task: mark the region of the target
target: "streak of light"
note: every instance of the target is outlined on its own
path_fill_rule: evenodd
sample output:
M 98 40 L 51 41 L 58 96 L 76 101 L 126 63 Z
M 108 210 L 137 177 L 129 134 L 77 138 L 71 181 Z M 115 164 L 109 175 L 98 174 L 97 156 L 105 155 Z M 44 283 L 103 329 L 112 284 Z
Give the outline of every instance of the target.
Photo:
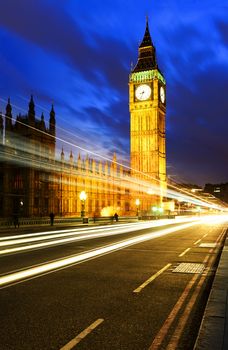
M 73 256 L 64 258 L 54 261 L 45 263 L 39 266 L 32 267 L 16 272 L 6 275 L 0 277 L 0 286 L 3 287 L 9 284 L 15 283 L 25 279 L 29 279 L 61 269 L 89 260 L 99 257 L 124 248 L 133 245 L 149 240 L 157 238 L 175 232 L 189 228 L 200 223 L 205 223 L 210 221 L 202 219 L 202 220 L 183 224 L 176 227 L 173 227 L 142 235 L 136 236 L 136 237 L 121 241 L 117 243 L 105 246 Z M 224 218 L 220 218 L 220 222 L 224 222 Z
M 94 250 L 89 251 L 73 256 L 61 259 L 56 261 L 45 263 L 39 266 L 37 266 L 10 274 L 6 275 L 0 277 L 0 286 L 15 282 L 20 280 L 30 278 L 41 274 L 45 274 L 53 271 L 88 260 L 119 250 L 132 245 L 140 243 L 145 241 L 163 236 L 177 231 L 182 230 L 197 224 L 197 222 L 192 222 L 190 223 L 184 224 L 177 227 L 170 228 L 162 230 L 152 233 L 142 235 L 113 244 L 104 246 Z
M 138 174 L 142 175 L 150 180 L 154 181 L 158 184 L 156 192 L 159 196 L 160 191 L 159 184 L 165 184 L 158 179 L 153 177 L 138 170 L 132 168 L 114 160 L 102 155 L 95 152 L 89 150 L 74 143 L 68 141 L 56 136 L 51 135 L 44 131 L 38 129 L 32 126 L 26 124 L 21 121 L 17 120 L 17 122 L 28 128 L 30 128 L 42 134 L 45 134 L 72 147 L 76 148 L 82 151 L 92 155 L 100 159 L 106 160 L 111 163 L 114 163 L 130 171 L 134 170 L 133 171 Z M 172 184 L 168 184 L 167 197 L 170 198 L 177 199 L 180 193 L 185 196 L 184 200 L 187 202 L 216 209 L 222 209 L 217 205 L 213 204 L 206 199 L 203 199 L 196 195 L 185 189 L 182 189 Z M 145 191 L 147 194 L 148 188 L 148 182 L 145 182 L 144 186 L 146 186 Z M 175 190 L 176 193 L 173 196 L 173 190 L 170 190 L 169 187 Z M 7 101 L 1 98 L 0 98 L 3 102 L 7 103 Z M 196 198 L 196 201 L 192 201 L 192 198 Z M 18 106 L 12 104 L 14 107 L 19 108 Z M 11 118 L 15 121 L 17 119 Z M 0 115 L 4 116 L 1 112 Z M 7 118 L 7 116 L 4 117 Z M 132 177 L 131 180 L 132 182 Z
M 74 230 L 73 232 L 68 233 L 49 235 L 42 237 L 35 237 L 25 238 L 12 240 L 7 240 L 0 243 L 0 246 L 5 246 L 14 245 L 32 242 L 37 241 L 42 241 L 50 239 L 59 238 L 52 241 L 45 242 L 32 244 L 19 247 L 5 249 L 0 251 L 0 255 L 2 255 L 19 252 L 25 251 L 33 249 L 38 249 L 47 247 L 55 245 L 71 243 L 77 241 L 99 238 L 104 237 L 111 235 L 112 236 L 130 232 L 134 230 L 134 231 L 167 225 L 173 224 L 173 220 L 171 223 L 168 219 L 164 219 L 159 222 L 151 223 L 143 223 L 139 225 L 123 225 L 120 227 L 111 227 L 103 229 L 98 228 L 94 231 L 97 233 L 91 233 L 91 230 L 79 231 Z M 185 221 L 193 221 L 186 218 L 186 220 L 174 221 L 176 225 L 179 222 L 183 223 Z M 76 237 L 58 239 L 61 237 L 65 237 L 69 236 L 76 235 Z
M 116 224 L 110 228 L 110 226 L 104 225 L 99 225 L 99 227 L 95 226 L 90 227 L 82 228 L 64 229 L 47 231 L 32 233 L 28 233 L 19 235 L 9 236 L 0 237 L 0 241 L 10 240 L 27 237 L 25 238 L 31 237 L 61 233 L 79 232 L 96 231 L 100 229 L 104 230 L 108 230 L 123 227 L 132 227 L 141 225 L 141 226 L 150 224 L 151 227 L 154 227 L 163 225 L 171 223 L 179 223 L 199 219 L 196 217 L 177 217 L 179 218 L 171 219 L 163 219 L 156 222 L 152 221 L 142 222 L 138 222 L 126 224 Z
M 27 237 L 26 238 L 30 237 L 46 235 L 59 233 L 82 232 L 102 230 L 112 230 L 116 228 L 127 227 L 132 227 L 132 228 L 146 225 L 150 225 L 150 227 L 154 227 L 176 223 L 174 224 L 186 222 L 188 221 L 199 220 L 199 218 L 194 216 L 187 216 L 189 217 L 183 216 L 185 217 L 179 217 L 172 219 L 162 219 L 158 221 L 137 222 L 125 224 L 115 224 L 114 226 L 100 225 L 98 226 L 100 227 L 95 226 L 82 228 L 64 229 L 38 232 L 32 233 L 28 233 L 19 235 L 9 236 L 0 237 L 0 241 L 10 240 Z

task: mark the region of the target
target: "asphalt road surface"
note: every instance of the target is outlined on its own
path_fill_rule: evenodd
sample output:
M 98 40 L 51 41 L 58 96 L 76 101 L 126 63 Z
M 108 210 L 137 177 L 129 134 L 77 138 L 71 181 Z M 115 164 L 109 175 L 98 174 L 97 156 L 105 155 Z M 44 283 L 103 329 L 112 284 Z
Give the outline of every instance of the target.
M 193 348 L 227 229 L 227 222 L 219 218 L 207 218 L 168 220 L 127 224 L 114 224 L 109 226 L 73 228 L 35 233 L 23 234 L 23 230 L 0 235 L 0 350 L 68 350 L 72 349 L 95 350 L 111 350 L 178 349 L 189 350 Z

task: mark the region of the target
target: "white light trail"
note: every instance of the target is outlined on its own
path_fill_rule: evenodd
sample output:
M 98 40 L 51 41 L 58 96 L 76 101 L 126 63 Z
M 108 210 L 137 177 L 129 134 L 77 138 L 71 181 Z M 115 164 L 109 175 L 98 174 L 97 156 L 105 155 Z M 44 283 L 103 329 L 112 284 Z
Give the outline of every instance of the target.
M 155 191 L 159 196 L 160 192 L 160 184 L 163 182 L 155 178 L 136 169 L 131 168 L 131 167 L 116 161 L 108 157 L 85 148 L 79 145 L 74 142 L 70 142 L 67 138 L 65 141 L 63 138 L 51 135 L 45 131 L 36 128 L 32 126 L 28 125 L 18 119 L 17 122 L 25 127 L 35 130 L 41 134 L 46 134 L 50 137 L 52 137 L 61 142 L 69 146 L 77 149 L 91 155 L 97 157 L 95 158 L 101 159 L 110 163 L 115 163 L 115 164 L 124 168 L 128 171 L 132 171 L 132 170 L 136 173 L 141 174 L 149 180 L 142 184 L 142 190 L 147 192 L 148 188 L 148 182 L 149 181 L 156 182 L 157 186 L 155 184 Z M 220 210 L 225 209 L 211 202 L 207 199 L 203 199 L 200 197 L 183 188 L 180 188 L 172 184 L 168 184 L 167 193 L 167 198 L 178 199 L 179 195 L 183 196 L 185 202 L 186 202 L 201 206 Z M 139 181 L 134 178 L 129 177 L 129 187 L 133 187 L 133 191 L 135 184 Z M 42 161 L 39 166 L 45 166 Z M 48 169 L 51 163 L 47 162 Z M 0 99 L 6 103 L 8 102 L 1 98 Z M 6 118 L 9 118 L 1 113 L 0 114 Z M 12 104 L 14 107 L 19 108 L 18 106 Z M 31 154 L 35 151 L 30 150 Z M 17 121 L 13 117 L 12 120 Z M 52 171 L 55 170 L 53 166 Z M 119 181 L 118 177 L 116 181 Z
M 142 235 L 116 243 L 116 244 L 109 245 L 90 251 L 85 252 L 77 255 L 66 258 L 61 259 L 57 261 L 45 263 L 45 264 L 20 271 L 0 277 L 0 288 L 10 283 L 29 278 L 46 273 L 59 269 L 91 259 L 100 256 L 107 254 L 114 251 L 122 249 L 126 247 L 165 235 L 174 232 L 190 227 L 197 224 L 197 222 L 192 222 L 190 223 L 184 224 L 177 227 L 170 228 L 148 234 Z
M 37 243 L 14 248 L 5 249 L 0 251 L 0 255 L 2 255 L 19 252 L 25 251 L 33 249 L 38 249 L 47 247 L 55 245 L 71 243 L 77 241 L 89 239 L 99 238 L 111 235 L 117 235 L 129 232 L 134 231 L 151 228 L 180 223 L 199 220 L 199 219 L 195 217 L 191 218 L 165 219 L 154 222 L 137 223 L 117 225 L 109 227 L 105 227 L 80 229 L 76 230 L 77 229 L 69 230 L 63 230 L 67 232 L 61 233 L 64 231 L 52 231 L 59 234 L 53 234 L 49 232 L 35 233 L 36 237 L 31 236 L 27 238 L 26 235 L 20 235 L 25 238 L 18 239 L 18 236 L 12 236 L 16 239 L 13 240 L 11 236 L 9 241 L 6 236 L 5 239 L 7 240 L 0 242 L 0 246 L 4 247 L 5 246 L 16 245 L 40 241 L 49 240 L 48 242 Z M 69 236 L 75 236 L 77 237 L 66 238 Z M 59 239 L 61 237 L 65 237 L 65 238 Z M 52 239 L 54 241 L 49 241 Z
M 32 278 L 37 277 L 44 274 L 50 273 L 57 270 L 92 259 L 127 247 L 136 244 L 159 237 L 191 227 L 195 225 L 200 224 L 207 222 L 214 219 L 206 218 L 206 221 L 203 217 L 201 220 L 183 224 L 176 227 L 173 227 L 142 235 L 137 236 L 133 238 L 127 239 L 114 244 L 104 246 L 93 250 L 84 252 L 80 254 L 64 258 L 54 261 L 45 263 L 41 265 L 33 267 L 28 268 L 21 271 L 16 272 L 6 275 L 0 277 L 0 287 L 8 286 L 6 285 L 10 284 L 15 283 L 23 280 Z M 220 217 L 217 222 L 227 221 L 227 217 Z

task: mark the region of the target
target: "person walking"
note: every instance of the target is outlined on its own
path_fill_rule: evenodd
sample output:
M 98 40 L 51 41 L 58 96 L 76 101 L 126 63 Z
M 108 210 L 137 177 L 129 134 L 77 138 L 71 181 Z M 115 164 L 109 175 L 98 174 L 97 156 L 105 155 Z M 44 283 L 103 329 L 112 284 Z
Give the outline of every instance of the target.
M 53 212 L 51 212 L 49 216 L 50 218 L 50 223 L 52 227 L 54 223 L 54 218 L 55 216 Z
M 117 223 L 118 220 L 118 214 L 116 212 L 114 215 L 114 219 L 115 219 Z

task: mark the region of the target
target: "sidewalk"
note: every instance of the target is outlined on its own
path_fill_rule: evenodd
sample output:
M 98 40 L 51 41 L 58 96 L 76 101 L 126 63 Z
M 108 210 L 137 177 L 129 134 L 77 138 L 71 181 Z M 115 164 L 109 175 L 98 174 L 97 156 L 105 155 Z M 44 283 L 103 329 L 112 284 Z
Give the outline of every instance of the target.
M 197 340 L 195 345 L 194 350 L 228 350 L 228 239 L 227 235 L 216 273 L 203 318 Z

